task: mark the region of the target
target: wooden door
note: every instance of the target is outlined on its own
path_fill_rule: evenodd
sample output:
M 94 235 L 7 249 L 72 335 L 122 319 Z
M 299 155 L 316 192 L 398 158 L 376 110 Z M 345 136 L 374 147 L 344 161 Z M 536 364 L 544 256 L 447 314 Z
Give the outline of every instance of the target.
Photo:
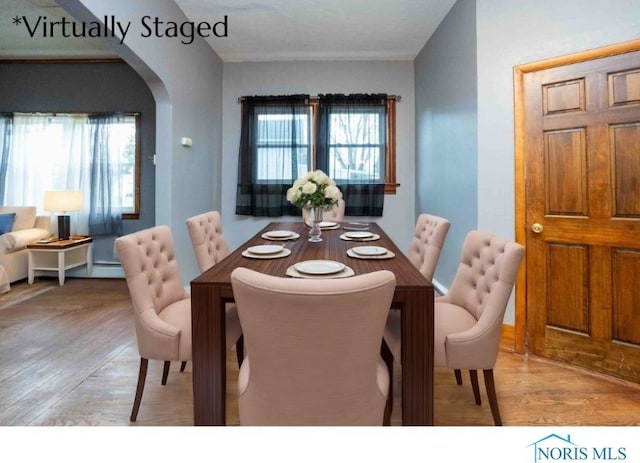
M 532 353 L 635 381 L 640 383 L 640 52 L 630 52 L 526 73 L 522 81 L 524 101 L 524 167 L 526 206 L 525 218 L 526 260 L 526 303 L 528 350 Z

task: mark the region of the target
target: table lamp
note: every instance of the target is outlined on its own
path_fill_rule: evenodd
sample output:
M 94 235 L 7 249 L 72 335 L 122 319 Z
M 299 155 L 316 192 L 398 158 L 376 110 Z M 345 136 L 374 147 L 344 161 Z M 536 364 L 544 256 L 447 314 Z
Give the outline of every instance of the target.
M 67 240 L 70 236 L 70 216 L 65 213 L 71 211 L 77 211 L 82 209 L 84 204 L 82 191 L 60 190 L 62 191 L 46 191 L 44 198 L 44 207 L 45 211 L 61 212 L 62 214 L 58 216 L 58 240 Z

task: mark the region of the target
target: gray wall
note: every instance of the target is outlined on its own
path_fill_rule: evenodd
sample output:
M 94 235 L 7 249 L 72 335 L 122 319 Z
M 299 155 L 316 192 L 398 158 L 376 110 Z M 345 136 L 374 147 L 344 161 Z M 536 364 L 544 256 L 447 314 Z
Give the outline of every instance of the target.
M 538 0 L 534 2 L 523 0 L 477 0 L 478 58 L 478 214 L 480 227 L 510 237 L 515 237 L 514 168 L 513 66 L 640 38 L 640 3 L 636 0 Z
M 396 126 L 397 176 L 401 184 L 396 195 L 386 195 L 383 216 L 375 219 L 390 235 L 402 249 L 406 249 L 415 223 L 414 208 L 414 86 L 412 61 L 325 61 L 321 62 L 272 62 L 224 63 L 223 155 L 222 202 L 221 209 L 225 235 L 232 249 L 240 245 L 273 219 L 269 218 L 254 218 L 235 215 L 235 203 L 240 133 L 240 106 L 237 101 L 238 97 L 249 95 L 264 95 L 306 93 L 312 95 L 323 93 L 369 93 L 382 92 L 401 96 L 401 101 L 396 104 L 397 117 Z M 280 220 L 293 220 L 290 216 Z
M 141 18 L 146 15 L 180 23 L 188 20 L 173 0 L 77 0 L 56 0 L 75 17 L 87 21 L 113 14 L 122 22 L 131 21 L 132 25 L 122 46 L 117 38 L 109 42 L 116 52 L 140 74 L 150 87 L 156 101 L 156 223 L 168 225 L 172 230 L 176 254 L 185 286 L 200 273 L 194 256 L 185 221 L 191 215 L 220 207 L 222 103 L 222 61 L 206 42 L 199 37 L 190 45 L 181 44 L 179 38 L 148 38 L 142 36 Z M 181 137 L 189 137 L 194 141 L 191 148 L 180 146 Z
M 459 264 L 461 246 L 467 232 L 477 227 L 478 214 L 477 203 L 477 84 L 475 2 L 471 0 L 462 0 L 457 2 L 415 59 L 416 129 L 416 214 L 427 213 L 444 217 L 452 222 L 434 277 L 434 284 L 449 287 Z
M 155 225 L 155 169 L 150 158 L 155 152 L 155 138 L 156 124 L 154 99 L 147 85 L 135 71 L 125 63 L 0 63 L 0 112 L 106 112 L 115 111 L 140 113 L 141 151 L 141 196 L 140 220 L 126 220 L 123 225 L 124 233 Z M 94 260 L 105 262 L 117 262 L 112 248 L 115 237 L 95 237 L 94 242 Z
M 534 2 L 523 0 L 477 0 L 478 56 L 478 227 L 514 239 L 515 233 L 514 159 L 513 66 L 640 38 L 640 3 L 636 0 L 538 0 Z M 515 316 L 512 304 L 505 316 L 505 323 L 514 324 Z
M 474 55 L 471 34 L 476 33 L 477 77 L 476 81 L 477 131 L 452 144 L 460 151 L 466 143 L 477 155 L 477 160 L 459 161 L 457 168 L 445 175 L 445 179 L 458 186 L 468 182 L 476 188 L 477 205 L 473 206 L 468 198 L 458 202 L 459 188 L 448 192 L 455 200 L 430 198 L 431 190 L 417 187 L 417 207 L 428 206 L 461 219 L 459 209 L 477 218 L 477 228 L 511 238 L 515 238 L 513 68 L 518 65 L 640 38 L 640 2 L 633 0 L 614 0 L 607 2 L 599 0 L 536 0 L 459 0 L 416 60 L 417 165 L 420 178 L 427 175 L 432 183 L 441 172 L 434 170 L 435 153 L 429 154 L 426 147 L 437 145 L 437 139 L 452 140 L 462 135 L 457 124 L 466 121 L 465 130 L 472 130 L 472 121 L 455 112 L 449 113 L 456 105 L 433 107 L 422 101 L 431 84 L 425 79 L 426 90 L 420 88 L 422 78 L 434 73 L 440 76 L 440 68 L 457 70 Z M 449 81 L 438 85 L 438 92 L 447 95 L 456 95 L 465 92 L 460 84 L 469 84 L 469 79 L 458 79 L 455 72 L 450 72 Z M 444 265 L 435 275 L 448 285 L 444 267 L 460 251 L 451 249 L 455 240 L 448 240 L 448 247 L 442 258 Z M 513 324 L 515 319 L 513 301 L 505 314 L 505 323 Z M 450 51 L 444 50 L 445 44 L 435 47 L 441 37 L 445 37 Z M 476 23 L 475 32 L 471 19 L 474 2 Z M 457 116 L 446 128 L 445 123 L 450 116 Z M 451 202 L 445 210 L 442 201 Z M 468 100 L 465 106 L 469 110 L 472 103 Z M 472 226 L 471 220 L 467 219 L 466 226 Z M 469 100 L 471 93 L 463 93 Z M 439 127 L 437 120 L 445 121 Z

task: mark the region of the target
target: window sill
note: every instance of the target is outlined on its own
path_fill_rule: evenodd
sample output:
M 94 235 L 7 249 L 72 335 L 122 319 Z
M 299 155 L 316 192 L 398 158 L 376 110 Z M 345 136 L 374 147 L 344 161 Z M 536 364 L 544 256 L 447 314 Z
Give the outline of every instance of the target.
M 385 183 L 384 189 L 384 193 L 387 194 L 396 194 L 396 189 L 401 185 L 398 183 Z

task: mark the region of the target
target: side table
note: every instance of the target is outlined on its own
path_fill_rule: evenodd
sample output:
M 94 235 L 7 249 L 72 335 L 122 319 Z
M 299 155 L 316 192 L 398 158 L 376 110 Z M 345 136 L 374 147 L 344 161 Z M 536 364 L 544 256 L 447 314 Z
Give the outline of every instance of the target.
M 77 238 L 65 240 L 43 241 L 37 242 L 27 245 L 28 255 L 28 283 L 33 284 L 36 271 L 58 271 L 59 286 L 64 286 L 66 270 L 87 264 L 87 270 L 90 275 L 92 271 L 92 237 L 77 237 Z

